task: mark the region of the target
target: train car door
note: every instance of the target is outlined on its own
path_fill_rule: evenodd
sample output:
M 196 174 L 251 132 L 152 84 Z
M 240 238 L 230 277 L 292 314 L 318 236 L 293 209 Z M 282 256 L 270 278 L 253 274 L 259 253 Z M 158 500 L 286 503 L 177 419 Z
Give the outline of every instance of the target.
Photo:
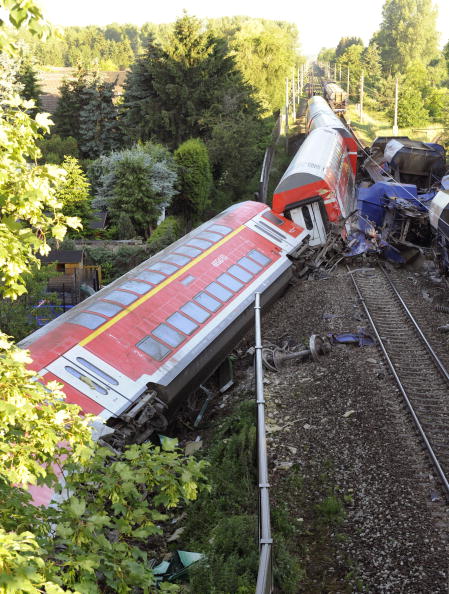
M 296 223 L 306 229 L 310 232 L 309 241 L 309 245 L 314 246 L 324 244 L 326 240 L 326 231 L 320 208 L 319 200 L 294 208 L 289 211 L 293 222 Z

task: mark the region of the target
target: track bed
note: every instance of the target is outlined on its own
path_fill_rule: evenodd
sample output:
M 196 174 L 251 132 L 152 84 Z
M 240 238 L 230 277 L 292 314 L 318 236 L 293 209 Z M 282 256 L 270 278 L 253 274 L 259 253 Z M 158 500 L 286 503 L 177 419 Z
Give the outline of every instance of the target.
M 364 347 L 337 345 L 321 363 L 290 363 L 279 373 L 266 372 L 266 398 L 268 402 L 268 450 L 270 461 L 271 499 L 278 505 L 286 505 L 298 528 L 298 552 L 304 567 L 304 576 L 298 580 L 298 592 L 368 592 L 447 593 L 447 508 L 443 492 L 393 378 L 383 361 L 383 356 L 378 346 Z M 287 336 L 297 342 L 307 342 L 308 335 L 355 331 L 361 326 L 371 332 L 346 269 L 341 268 L 331 278 L 314 281 L 300 281 L 281 299 L 263 319 L 262 338 L 275 342 Z M 435 328 L 447 314 L 428 315 L 432 290 L 423 285 L 419 276 L 398 270 L 394 275 L 399 287 L 410 296 L 415 315 L 419 312 L 426 333 L 439 339 L 439 350 L 446 344 Z

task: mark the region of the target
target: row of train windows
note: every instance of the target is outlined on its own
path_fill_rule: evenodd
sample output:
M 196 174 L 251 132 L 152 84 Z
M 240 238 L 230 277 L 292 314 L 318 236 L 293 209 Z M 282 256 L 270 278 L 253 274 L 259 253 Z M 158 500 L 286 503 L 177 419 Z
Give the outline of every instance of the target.
M 70 323 L 78 324 L 92 330 L 96 329 L 106 321 L 103 317 L 94 314 L 100 314 L 107 317 L 112 317 L 123 310 L 123 306 L 127 306 L 159 284 L 186 264 L 232 231 L 228 226 L 214 224 L 183 245 L 174 248 L 173 252 L 164 257 L 162 261 L 151 264 L 148 268 L 138 272 L 134 278 L 119 285 L 104 298 L 108 301 L 100 300 L 89 306 L 89 313 L 85 312 L 79 314 L 70 320 Z M 185 286 L 193 281 L 194 277 L 190 276 L 181 281 Z
M 252 250 L 247 257 L 241 258 L 237 264 L 231 266 L 227 272 L 217 277 L 217 281 L 210 284 L 190 301 L 186 303 L 176 312 L 167 318 L 164 323 L 159 325 L 147 336 L 136 345 L 141 350 L 156 360 L 160 361 L 166 357 L 172 350 L 176 348 L 203 323 L 237 292 L 270 262 L 269 258 L 256 250 Z

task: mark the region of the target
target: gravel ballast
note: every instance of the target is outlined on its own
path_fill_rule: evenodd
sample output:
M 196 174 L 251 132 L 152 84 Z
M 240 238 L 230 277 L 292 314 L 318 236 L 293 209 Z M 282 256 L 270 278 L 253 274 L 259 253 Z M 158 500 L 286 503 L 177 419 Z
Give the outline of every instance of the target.
M 298 592 L 331 592 L 446 593 L 448 589 L 448 564 L 446 534 L 448 513 L 445 501 L 395 383 L 387 370 L 378 346 L 337 345 L 319 362 L 290 362 L 278 373 L 265 371 L 265 395 L 267 402 L 267 429 L 272 505 L 278 505 L 288 500 L 290 511 L 300 527 L 300 546 L 298 552 L 305 574 L 298 580 Z M 372 332 L 359 305 L 347 270 L 341 267 L 329 277 L 318 280 L 298 280 L 262 319 L 262 339 L 277 343 L 286 338 L 306 347 L 310 335 L 355 331 L 361 326 Z M 334 496 L 343 504 L 344 512 L 337 522 L 323 520 L 323 502 Z M 297 494 L 285 491 L 286 478 L 296 469 L 301 478 Z M 395 279 L 415 287 L 417 275 L 397 270 Z M 429 309 L 428 297 L 419 301 L 420 290 L 408 292 L 415 297 L 414 310 Z M 441 323 L 441 318 L 423 315 L 421 319 Z

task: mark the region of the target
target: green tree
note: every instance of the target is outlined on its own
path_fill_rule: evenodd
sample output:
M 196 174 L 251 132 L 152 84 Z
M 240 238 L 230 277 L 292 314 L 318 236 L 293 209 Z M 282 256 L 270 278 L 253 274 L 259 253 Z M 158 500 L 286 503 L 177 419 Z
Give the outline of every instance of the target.
M 56 189 L 56 196 L 58 201 L 62 203 L 62 211 L 66 216 L 71 217 L 75 216 L 80 218 L 84 229 L 87 229 L 92 213 L 90 190 L 90 185 L 88 180 L 75 157 L 65 156 L 63 161 L 62 166 L 66 172 L 65 178 L 58 183 Z
M 404 73 L 408 65 L 412 62 L 420 62 L 426 65 L 437 55 L 438 39 L 438 34 L 436 30 L 436 21 L 437 11 L 431 0 L 385 0 L 382 11 L 382 20 L 379 31 L 374 35 L 373 39 L 378 45 L 381 51 L 383 68 L 385 73 Z
M 40 108 L 40 101 L 41 87 L 38 79 L 38 75 L 34 64 L 28 59 L 22 59 L 17 75 L 18 82 L 23 86 L 20 95 L 26 100 L 33 100 L 35 105 L 34 110 L 36 114 Z
M 175 187 L 177 179 L 173 159 L 169 152 L 161 146 L 147 143 L 101 157 L 91 165 L 91 175 L 94 188 L 95 198 L 92 204 L 97 208 L 108 211 L 111 222 L 116 225 L 122 213 L 128 215 L 138 235 L 147 239 L 176 192 Z
M 94 159 L 98 157 L 102 154 L 108 153 L 119 148 L 121 140 L 121 135 L 118 123 L 118 110 L 114 102 L 114 89 L 115 83 L 102 83 L 95 81 L 82 90 L 83 104 L 79 114 L 79 148 L 83 156 L 90 159 Z
M 181 214 L 189 221 L 203 213 L 208 205 L 212 184 L 212 175 L 207 148 L 203 142 L 199 139 L 190 139 L 182 144 L 174 153 L 174 158 L 178 168 L 178 185 L 179 191 L 178 195 L 174 197 L 172 204 L 172 209 L 175 214 Z
M 234 33 L 229 42 L 230 48 L 235 57 L 235 63 L 243 78 L 254 90 L 255 97 L 262 107 L 265 113 L 270 114 L 281 108 L 285 102 L 285 77 L 291 78 L 296 71 L 299 57 L 298 52 L 299 45 L 297 28 L 293 24 L 259 19 L 248 20 L 240 25 L 240 29 Z
M 350 44 L 338 58 L 338 63 L 342 65 L 344 69 L 343 72 L 349 69 L 350 87 L 350 96 L 352 100 L 357 101 L 359 100 L 360 80 L 363 67 L 362 56 L 364 49 L 362 45 L 354 44 Z
M 90 72 L 79 68 L 73 79 L 64 81 L 61 87 L 61 96 L 54 115 L 56 127 L 56 133 L 65 138 L 72 137 L 77 141 L 81 157 L 91 159 L 97 158 L 101 154 L 111 151 L 119 147 L 121 137 L 117 119 L 118 113 L 114 101 L 114 83 L 102 83 L 97 72 Z
M 84 89 L 99 80 L 96 74 L 90 75 L 86 69 L 78 68 L 72 79 L 68 80 L 64 80 L 60 88 L 60 98 L 54 114 L 55 130 L 54 132 L 64 138 L 69 137 L 75 138 L 79 145 L 80 139 L 80 116 L 81 110 L 85 107 L 87 98 L 84 94 Z
M 352 36 L 354 37 L 345 37 L 341 38 L 339 42 L 335 51 L 335 57 L 339 59 L 350 46 L 355 45 L 364 46 L 363 40 L 359 37 Z
M 362 54 L 362 66 L 365 76 L 365 80 L 368 88 L 368 92 L 376 92 L 381 80 L 382 74 L 381 58 L 379 49 L 376 43 L 372 41 L 364 50 Z
M 243 81 L 228 50 L 226 42 L 203 29 L 200 22 L 193 17 L 185 15 L 175 23 L 174 29 L 163 45 L 150 41 L 145 53 L 134 65 L 126 84 L 124 104 L 124 128 L 133 140 L 146 140 L 154 138 L 173 149 L 192 137 L 201 139 L 208 145 L 216 185 L 229 202 L 241 198 L 260 163 L 262 146 L 266 146 L 268 135 L 261 118 L 260 106 L 254 98 L 254 90 Z
M 41 161 L 48 163 L 61 164 L 66 156 L 78 158 L 79 154 L 78 145 L 76 139 L 70 136 L 62 138 L 59 134 L 50 134 L 39 140 L 37 144 L 41 151 L 42 155 Z
M 327 48 L 323 47 L 318 54 L 317 59 L 318 62 L 330 63 L 335 61 L 336 57 L 336 50 L 333 48 Z

